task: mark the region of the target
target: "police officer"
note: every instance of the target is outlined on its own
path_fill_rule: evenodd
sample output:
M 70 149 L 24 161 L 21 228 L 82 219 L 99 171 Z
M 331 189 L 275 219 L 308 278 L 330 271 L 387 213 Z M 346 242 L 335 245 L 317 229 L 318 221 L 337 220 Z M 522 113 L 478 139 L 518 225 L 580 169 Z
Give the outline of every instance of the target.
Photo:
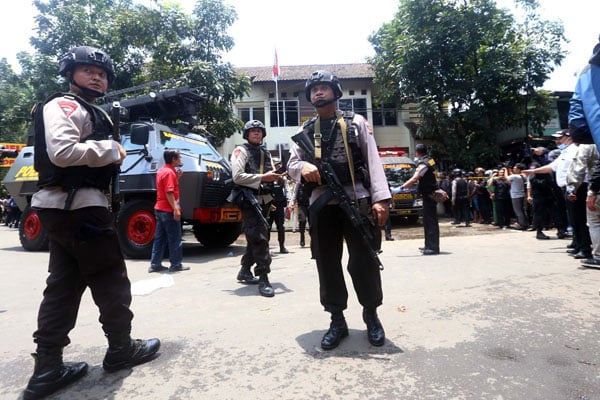
M 287 205 L 287 182 L 282 173 L 282 177 L 274 182 L 272 188 L 272 192 L 273 198 L 268 220 L 269 226 L 269 231 L 271 228 L 274 221 L 276 225 L 280 253 L 285 254 L 289 253 L 285 246 L 285 209 Z M 275 170 L 278 170 L 282 167 L 280 159 L 273 159 Z
M 275 173 L 270 154 L 261 145 L 266 133 L 266 129 L 263 123 L 257 120 L 251 120 L 246 123 L 243 129 L 243 137 L 248 142 L 235 148 L 231 157 L 232 174 L 234 183 L 251 189 L 262 208 L 262 215 L 257 212 L 256 208 L 247 199 L 240 205 L 243 217 L 243 229 L 247 243 L 246 250 L 241 260 L 241 267 L 236 280 L 250 284 L 258 284 L 259 294 L 266 297 L 273 297 L 275 293 L 267 277 L 270 272 L 271 258 L 269 250 L 269 236 L 268 224 L 266 220 L 272 199 L 272 190 L 269 184 L 281 178 L 281 174 Z M 258 279 L 252 274 L 251 267 L 256 264 L 254 271 Z
M 380 271 L 376 262 L 371 257 L 361 234 L 334 199 L 326 204 L 320 204 L 320 196 L 327 191 L 327 183 L 323 182 L 317 166 L 307 161 L 307 155 L 296 143 L 292 148 L 288 168 L 291 178 L 297 181 L 303 180 L 317 185 L 311 195 L 310 225 L 311 249 L 316 260 L 320 285 L 320 300 L 325 310 L 331 314 L 330 328 L 322 338 L 321 347 L 325 350 L 335 349 L 344 337 L 348 336 L 348 329 L 343 312 L 347 307 L 348 295 L 341 262 L 344 238 L 349 252 L 348 269 L 359 301 L 363 308 L 363 319 L 367 327 L 367 338 L 373 346 L 382 346 L 385 341 L 385 333 L 376 311 L 383 299 Z M 373 135 L 369 132 L 365 118 L 355 113 L 343 113 L 336 108 L 337 100 L 343 95 L 339 79 L 328 71 L 315 71 L 308 79 L 305 86 L 306 99 L 316 108 L 316 116 L 302 126 L 301 132 L 305 132 L 315 144 L 314 159 L 319 160 L 319 148 L 322 158 L 332 165 L 348 196 L 353 199 L 363 214 L 373 221 L 372 231 L 378 248 L 381 243 L 381 228 L 389 215 L 388 203 L 391 196 Z
M 298 222 L 300 237 L 300 246 L 303 247 L 305 246 L 305 236 L 306 228 L 308 221 L 308 211 L 310 195 L 307 190 L 305 184 L 299 181 L 296 185 L 296 198 L 298 210 Z
M 438 188 L 435 172 L 435 161 L 428 156 L 427 146 L 423 144 L 417 144 L 415 148 L 415 153 L 418 159 L 417 164 L 417 168 L 414 174 L 410 179 L 400 186 L 400 190 L 407 188 L 418 182 L 418 191 L 422 194 L 423 202 L 423 219 L 425 247 L 420 248 L 423 255 L 434 255 L 439 254 L 440 250 L 439 241 L 439 228 L 437 212 L 437 203 L 430 195 Z
M 133 315 L 130 305 L 132 299 L 129 279 L 105 193 L 113 176 L 127 154 L 121 145 L 107 137 L 112 128 L 112 122 L 106 113 L 92 104 L 96 98 L 103 96 L 115 74 L 112 61 L 103 51 L 88 46 L 74 47 L 61 59 L 59 71 L 69 82 L 70 91 L 52 96 L 43 107 L 43 127 L 36 124 L 35 167 L 39 174 L 39 191 L 33 195 L 32 204 L 48 234 L 50 251 L 49 272 L 38 315 L 38 328 L 33 334 L 37 349 L 34 355 L 35 367 L 23 397 L 27 400 L 41 398 L 62 388 L 86 374 L 88 366 L 85 362 L 63 363 L 62 354 L 63 348 L 70 343 L 68 334 L 75 325 L 82 294 L 88 286 L 100 313 L 99 319 L 109 344 L 102 367 L 111 372 L 146 362 L 154 358 L 161 344 L 158 339 L 132 340 L 130 334 Z
M 454 214 L 454 218 L 453 225 L 457 225 L 464 221 L 466 227 L 470 226 L 469 217 L 469 192 L 468 183 L 464 176 L 463 170 L 457 168 L 453 170 L 454 179 L 451 186 L 451 198 Z

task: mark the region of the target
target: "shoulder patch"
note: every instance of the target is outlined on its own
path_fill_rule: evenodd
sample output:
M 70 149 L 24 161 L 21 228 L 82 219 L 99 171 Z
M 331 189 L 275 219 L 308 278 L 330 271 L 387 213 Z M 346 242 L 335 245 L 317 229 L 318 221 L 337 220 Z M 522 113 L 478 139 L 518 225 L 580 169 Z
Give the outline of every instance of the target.
M 430 159 L 429 158 L 428 163 L 430 166 L 434 166 L 435 165 L 435 161 L 432 159 Z
M 237 148 L 235 148 L 233 153 L 234 157 L 238 157 L 241 151 L 241 149 Z
M 63 111 L 66 117 L 70 117 L 74 111 L 76 111 L 79 106 L 79 105 L 76 101 L 62 100 L 58 100 L 57 102 L 59 106 Z

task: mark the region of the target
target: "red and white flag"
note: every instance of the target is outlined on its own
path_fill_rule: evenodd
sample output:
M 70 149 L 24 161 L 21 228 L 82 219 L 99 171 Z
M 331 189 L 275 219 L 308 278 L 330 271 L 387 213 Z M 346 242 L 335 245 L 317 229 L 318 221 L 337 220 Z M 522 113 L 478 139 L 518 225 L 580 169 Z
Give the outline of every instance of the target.
M 280 70 L 279 66 L 277 52 L 275 48 L 274 62 L 272 70 L 272 79 L 275 81 L 277 81 L 280 74 Z

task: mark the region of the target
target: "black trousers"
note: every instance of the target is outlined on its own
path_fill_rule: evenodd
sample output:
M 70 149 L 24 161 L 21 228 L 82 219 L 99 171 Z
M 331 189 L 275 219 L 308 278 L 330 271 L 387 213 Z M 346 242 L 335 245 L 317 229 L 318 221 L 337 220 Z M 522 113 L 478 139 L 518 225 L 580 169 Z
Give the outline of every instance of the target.
M 359 302 L 363 307 L 374 309 L 382 304 L 383 296 L 379 266 L 371 259 L 363 241 L 361 233 L 353 226 L 339 206 L 335 205 L 327 205 L 321 209 L 313 220 L 312 215 L 310 221 L 311 249 L 317 265 L 320 287 L 320 301 L 326 311 L 332 313 L 341 312 L 347 308 L 348 293 L 342 267 L 343 242 L 346 241 L 347 249 L 349 255 L 347 269 L 350 275 Z M 381 243 L 381 229 L 375 226 L 373 230 L 377 249 Z
M 556 204 L 555 197 L 552 195 L 540 195 L 534 194 L 532 208 L 533 214 L 532 225 L 536 230 L 541 231 L 546 225 L 547 227 L 552 221 L 558 232 L 562 232 L 566 231 L 564 219 Z
M 285 228 L 284 224 L 285 220 L 285 211 L 286 203 L 273 203 L 276 208 L 269 213 L 269 217 L 268 221 L 269 225 L 269 233 L 272 226 L 273 222 L 275 222 L 278 234 L 278 241 L 281 247 L 283 246 L 285 239 Z
M 591 240 L 587 223 L 586 204 L 587 188 L 588 186 L 586 182 L 583 182 L 576 191 L 576 201 L 571 201 L 566 198 L 567 208 L 567 212 L 570 218 L 573 229 L 573 241 L 577 250 L 589 253 L 591 252 Z
M 498 227 L 509 227 L 511 219 L 512 211 L 512 203 L 510 198 L 504 198 L 502 199 L 494 199 L 494 203 L 496 208 L 497 223 Z
M 242 228 L 246 238 L 247 244 L 245 252 L 241 260 L 241 266 L 249 268 L 256 264 L 254 273 L 258 276 L 262 274 L 266 274 L 270 273 L 271 257 L 269 250 L 269 231 L 258 212 L 251 204 L 244 202 L 241 206 L 243 219 Z M 266 205 L 261 212 L 266 215 Z
M 437 211 L 437 202 L 426 195 L 423 195 L 423 220 L 424 232 L 425 248 L 439 252 L 440 248 L 439 241 L 439 227 Z
M 74 328 L 82 295 L 87 286 L 100 313 L 99 320 L 105 333 L 111 335 L 130 334 L 133 315 L 129 307 L 131 303 L 131 287 L 123 257 L 115 230 L 112 216 L 105 207 L 90 207 L 71 211 L 52 209 L 39 210 L 38 214 L 43 225 L 49 236 L 50 255 L 49 262 L 49 273 L 38 315 L 38 328 L 34 334 L 34 341 L 39 345 L 47 347 L 64 347 L 70 343 L 68 333 Z
M 470 213 L 469 206 L 470 206 L 468 197 L 463 199 L 456 199 L 454 207 L 454 222 L 456 223 L 465 222 L 465 224 L 469 224 L 470 217 Z

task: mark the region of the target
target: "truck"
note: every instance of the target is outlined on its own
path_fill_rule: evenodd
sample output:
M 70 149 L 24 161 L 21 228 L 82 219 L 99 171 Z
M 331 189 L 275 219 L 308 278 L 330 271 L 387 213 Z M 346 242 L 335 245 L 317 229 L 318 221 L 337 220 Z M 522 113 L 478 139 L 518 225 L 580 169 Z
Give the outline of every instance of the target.
M 120 119 L 121 144 L 126 149 L 127 155 L 121 167 L 118 179 L 120 206 L 115 215 L 116 228 L 123 253 L 127 258 L 144 259 L 150 258 L 156 225 L 154 206 L 156 199 L 156 173 L 164 164 L 163 153 L 165 149 L 179 149 L 183 163 L 183 173 L 180 179 L 180 202 L 182 210 L 182 225 L 191 226 L 195 238 L 203 245 L 211 248 L 228 246 L 240 236 L 242 215 L 240 209 L 226 200 L 233 186 L 231 167 L 228 162 L 209 141 L 209 133 L 198 128 L 195 117 L 206 98 L 201 89 L 184 86 L 165 88 L 161 82 L 157 82 L 107 94 L 100 106 L 108 112 L 115 106 L 115 101 L 122 95 L 144 92 L 117 102 Z M 8 191 L 15 199 L 22 212 L 19 228 L 20 241 L 23 248 L 30 251 L 42 251 L 48 249 L 48 238 L 36 212 L 30 206 L 32 195 L 38 190 L 37 183 L 38 175 L 34 168 L 34 136 L 30 128 L 28 145 L 21 150 L 3 182 Z M 159 91 L 152 91 L 153 86 L 159 86 Z
M 401 185 L 413 176 L 416 170 L 416 163 L 409 158 L 404 156 L 402 152 L 389 151 L 380 151 L 379 153 L 387 180 L 390 187 L 396 187 Z M 392 201 L 390 205 L 390 217 L 400 219 L 404 219 L 411 223 L 416 223 L 423 213 L 423 207 L 422 196 L 418 192 L 416 184 L 400 193 L 392 195 Z

